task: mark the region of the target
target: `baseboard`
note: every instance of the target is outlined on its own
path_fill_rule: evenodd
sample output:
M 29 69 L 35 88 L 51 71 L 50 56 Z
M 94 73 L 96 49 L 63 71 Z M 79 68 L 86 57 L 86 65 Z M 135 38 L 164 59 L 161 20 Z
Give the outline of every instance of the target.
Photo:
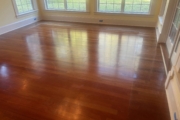
M 49 15 L 46 15 L 42 16 L 42 18 L 43 20 L 58 21 L 75 22 L 84 23 L 102 24 L 111 25 L 120 25 L 131 26 L 146 27 L 154 27 L 156 26 L 156 22 L 141 21 L 129 20 L 123 20 L 115 18 L 105 18 L 89 17 L 81 17 L 77 16 L 79 17 L 71 16 L 65 16 Z M 103 19 L 103 22 L 99 22 L 99 20 L 100 20 Z
M 31 24 L 39 21 L 39 18 L 35 17 L 33 17 L 23 20 L 10 24 L 6 25 L 2 27 L 0 27 L 0 35 L 4 34 L 9 32 L 20 28 Z

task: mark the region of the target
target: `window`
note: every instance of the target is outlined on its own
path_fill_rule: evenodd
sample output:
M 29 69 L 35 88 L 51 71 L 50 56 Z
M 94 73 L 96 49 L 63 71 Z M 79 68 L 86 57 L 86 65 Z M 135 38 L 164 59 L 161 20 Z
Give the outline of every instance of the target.
M 169 38 L 170 38 L 172 45 L 174 43 L 176 36 L 176 35 L 178 31 L 178 29 L 180 25 L 180 1 L 177 7 L 176 6 L 176 11 L 173 22 L 172 21 L 171 29 L 169 34 Z
M 57 10 L 72 11 L 86 11 L 86 0 L 46 0 L 46 9 L 51 10 Z
M 122 0 L 99 0 L 99 12 L 120 12 L 121 10 Z
M 114 13 L 135 13 L 146 14 L 150 13 L 151 0 L 98 0 L 98 12 L 104 12 L 109 13 L 107 12 Z
M 17 15 L 25 14 L 31 12 L 35 10 L 34 7 L 33 0 L 13 0 L 14 5 L 15 9 Z
M 163 0 L 162 3 L 161 7 L 160 16 L 164 16 L 165 12 L 164 14 L 167 2 L 167 0 Z

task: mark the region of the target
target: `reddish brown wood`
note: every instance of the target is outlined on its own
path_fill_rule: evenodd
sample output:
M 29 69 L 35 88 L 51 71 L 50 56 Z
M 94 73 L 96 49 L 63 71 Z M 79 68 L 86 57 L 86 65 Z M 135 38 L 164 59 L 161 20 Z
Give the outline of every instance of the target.
M 127 27 L 121 26 L 109 26 L 85 24 L 54 22 L 40 22 L 8 33 L 0 36 L 0 119 L 3 120 L 170 120 L 164 87 L 164 83 L 166 76 L 164 69 L 160 48 L 156 43 L 155 31 L 154 28 Z

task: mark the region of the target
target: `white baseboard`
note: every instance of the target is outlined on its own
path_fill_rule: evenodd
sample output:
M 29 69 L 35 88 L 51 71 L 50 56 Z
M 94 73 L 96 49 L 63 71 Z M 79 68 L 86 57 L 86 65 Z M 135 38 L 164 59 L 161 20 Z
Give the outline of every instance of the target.
M 55 16 L 51 15 L 49 16 L 43 16 L 42 20 L 62 21 L 71 22 L 90 23 L 98 24 L 115 25 L 123 25 L 132 26 L 149 27 L 155 27 L 156 23 L 152 22 L 141 21 L 127 20 L 114 19 L 112 18 L 113 19 L 107 18 L 103 18 L 103 22 L 99 22 L 99 20 L 102 18 L 92 17 L 82 17 L 66 16 Z M 23 20 L 10 24 L 0 27 L 0 35 L 4 34 L 6 33 L 20 28 L 31 24 L 39 21 L 40 20 L 36 17 L 33 17 Z
M 61 16 L 57 15 L 59 16 L 53 15 L 46 15 L 41 18 L 44 20 L 59 21 L 73 22 L 88 23 L 100 24 L 113 25 L 121 25 L 132 26 L 147 27 L 154 27 L 156 26 L 156 22 L 141 21 L 129 20 L 122 20 L 115 18 L 111 17 L 113 18 L 105 18 L 89 17 L 83 17 L 67 16 Z M 103 22 L 99 22 L 99 20 L 103 20 Z
M 0 27 L 0 35 L 4 34 L 9 32 L 20 28 L 31 24 L 39 21 L 40 20 L 36 17 L 33 17 L 23 20 L 13 23 Z

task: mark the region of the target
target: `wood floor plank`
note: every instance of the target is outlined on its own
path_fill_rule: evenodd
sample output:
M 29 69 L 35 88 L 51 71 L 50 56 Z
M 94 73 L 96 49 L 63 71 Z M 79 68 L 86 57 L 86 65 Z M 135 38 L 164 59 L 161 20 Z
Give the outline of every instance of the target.
M 166 75 L 163 64 L 160 48 L 156 41 L 155 28 L 118 26 L 72 23 L 43 21 L 19 29 L 0 36 L 0 119 L 5 120 L 168 120 L 170 119 L 164 86 Z

